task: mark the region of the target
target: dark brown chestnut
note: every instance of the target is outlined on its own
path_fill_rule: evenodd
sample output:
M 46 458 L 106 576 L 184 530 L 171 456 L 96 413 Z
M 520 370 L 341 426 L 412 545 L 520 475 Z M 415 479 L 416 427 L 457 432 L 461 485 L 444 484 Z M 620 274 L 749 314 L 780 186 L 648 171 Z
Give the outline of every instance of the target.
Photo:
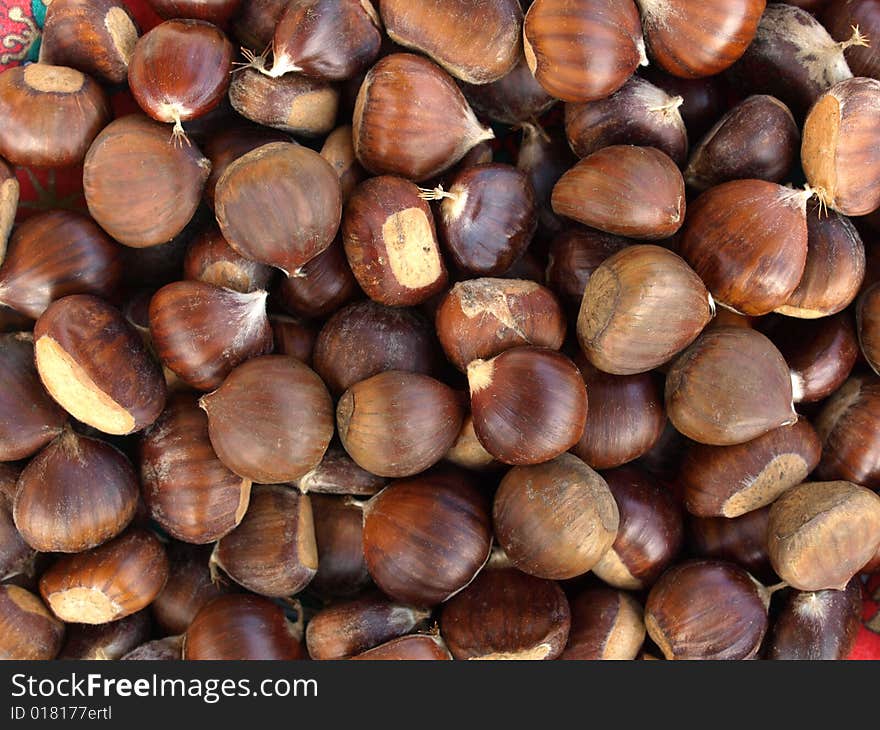
M 0 656 L 2 660 L 51 660 L 55 658 L 61 647 L 65 629 L 64 623 L 56 619 L 37 596 L 16 585 L 0 585 Z
M 871 286 L 860 296 L 856 311 L 859 343 L 862 353 L 875 372 L 880 372 L 880 283 L 876 283 Z
M 539 229 L 556 232 L 563 228 L 563 221 L 552 209 L 551 201 L 553 188 L 564 173 L 574 165 L 576 159 L 565 140 L 558 135 L 550 136 L 536 123 L 522 122 L 523 134 L 517 157 L 517 167 L 527 175 L 535 193 L 535 199 L 538 207 Z M 528 256 L 528 251 L 521 260 Z
M 566 327 L 565 315 L 556 297 L 546 288 L 532 281 L 509 279 L 480 278 L 457 283 L 443 298 L 436 312 L 436 332 L 447 358 L 461 371 L 465 371 L 471 361 L 493 357 L 504 351 L 522 345 L 532 345 L 556 350 L 560 349 L 565 339 Z
M 353 144 L 353 131 L 351 125 L 343 125 L 333 130 L 326 138 L 320 152 L 336 171 L 340 179 L 343 201 L 347 201 L 356 186 L 365 178 L 366 174 L 357 159 Z
M 243 258 L 229 246 L 216 226 L 212 225 L 193 240 L 188 247 L 184 261 L 184 278 L 244 293 L 267 289 L 272 275 L 271 267 Z
M 333 404 L 329 393 L 317 374 L 295 358 L 281 355 L 270 355 L 252 359 L 234 369 L 217 390 L 201 398 L 200 405 L 207 413 L 210 439 L 218 458 L 234 472 L 257 483 L 272 484 L 287 482 L 301 477 L 320 463 L 333 435 Z
M 802 591 L 843 590 L 847 584 L 875 554 L 880 544 L 880 497 L 867 488 L 845 481 L 828 482 L 805 482 L 788 490 L 771 506 L 768 527 L 768 551 L 775 572 L 789 585 Z
M 336 413 L 338 432 L 344 448 L 358 465 L 376 475 L 397 478 L 418 474 L 442 459 L 457 438 L 464 415 L 462 402 L 458 394 L 446 385 L 426 375 L 396 370 L 389 370 L 361 381 L 347 389 L 340 398 Z
M 180 393 L 172 396 L 162 416 L 143 434 L 140 445 L 140 467 L 144 499 L 151 516 L 164 530 L 177 539 L 200 544 L 214 542 L 238 525 L 248 507 L 251 490 L 251 480 L 236 475 L 223 465 L 212 448 L 208 433 L 208 418 L 198 405 L 196 395 Z
M 35 362 L 42 383 L 55 400 L 76 419 L 106 433 L 124 435 L 140 430 L 154 422 L 165 406 L 166 385 L 160 368 L 148 353 L 139 335 L 118 310 L 100 299 L 86 295 L 71 295 L 51 304 L 37 322 L 34 330 Z
M 364 505 L 364 553 L 370 574 L 378 587 L 392 599 L 419 607 L 433 606 L 445 601 L 470 583 L 489 558 L 492 538 L 491 518 L 485 497 L 458 471 L 434 471 L 409 479 L 395 481 Z
M 757 438 L 742 444 L 730 446 L 708 446 L 696 443 L 690 446 L 682 463 L 679 479 L 683 488 L 685 506 L 691 514 L 701 517 L 721 516 L 729 518 L 737 517 L 770 504 L 788 489 L 804 481 L 817 465 L 821 454 L 821 446 L 818 435 L 807 420 L 801 416 L 795 424 L 774 429 Z
M 342 496 L 311 493 L 310 497 L 318 559 L 318 569 L 309 585 L 309 591 L 325 597 L 345 597 L 355 595 L 371 583 L 364 557 L 363 544 L 363 522 L 362 513 L 358 506 L 351 503 L 350 499 Z
M 373 496 L 389 483 L 386 478 L 375 475 L 359 467 L 343 449 L 337 446 L 331 445 L 318 465 L 306 474 L 292 482 L 302 493 L 365 496 Z
M 629 145 L 612 145 L 601 149 L 580 161 L 559 179 L 552 191 L 552 207 L 554 212 L 608 233 L 632 238 L 652 240 L 667 238 L 677 232 L 684 221 L 686 204 L 684 179 L 674 162 L 664 153 L 651 147 L 640 147 Z M 590 205 L 584 206 L 584 200 L 590 200 Z
M 90 624 L 103 624 L 123 618 L 148 606 L 162 590 L 168 575 L 168 560 L 163 545 L 152 533 L 140 528 L 133 528 L 113 540 L 89 551 L 62 557 L 49 568 L 40 579 L 40 593 L 55 615 L 63 621 Z
M 693 143 L 702 138 L 729 106 L 727 85 L 723 84 L 721 76 L 714 76 L 698 78 L 682 78 L 665 72 L 655 64 L 639 70 L 639 75 L 665 91 L 670 97 L 681 96 L 683 100 L 679 110 L 688 132 L 688 138 Z
M 567 644 L 560 658 L 564 660 L 631 660 L 636 658 L 645 638 L 644 612 L 642 606 L 631 596 L 624 592 L 603 587 L 586 589 L 570 600 L 571 618 L 571 628 Z
M 504 76 L 490 83 L 480 84 L 461 84 L 462 89 L 471 106 L 477 113 L 494 121 L 513 126 L 535 120 L 551 108 L 558 101 L 548 94 L 533 76 L 524 57 L 521 53 L 516 65 Z
M 579 371 L 571 360 L 558 352 L 545 348 L 523 346 L 504 351 L 490 360 L 473 360 L 467 368 L 472 413 L 476 435 L 485 449 L 501 462 L 514 465 L 538 464 L 557 457 L 575 445 L 583 434 L 588 408 L 587 392 Z
M 600 475 L 572 454 L 564 454 L 551 461 L 533 466 L 516 466 L 505 475 L 495 496 L 493 508 L 493 520 L 496 538 L 515 567 L 531 575 L 549 579 L 563 579 L 582 575 L 594 567 L 614 542 L 619 527 L 619 512 L 608 485 Z
M 432 634 L 414 634 L 395 639 L 350 658 L 354 660 L 379 660 L 383 661 L 396 660 L 452 660 L 448 649 L 440 636 Z
M 72 624 L 67 628 L 64 644 L 58 656 L 58 660 L 101 661 L 116 661 L 150 637 L 150 616 L 148 611 L 143 610 L 116 621 L 99 625 L 81 624 Z
M 349 301 L 360 296 L 360 289 L 348 263 L 341 241 L 338 237 L 330 247 L 302 266 L 295 275 L 280 278 L 275 291 L 279 304 L 287 311 L 300 316 L 315 318 L 322 318 L 333 314 Z
M 265 49 L 273 40 L 273 35 L 280 16 L 287 6 L 287 0 L 251 0 L 242 3 L 238 13 L 232 19 L 232 31 L 239 43 L 248 48 Z
M 736 518 L 713 517 L 701 518 L 689 516 L 687 522 L 687 540 L 689 549 L 692 555 L 735 563 L 759 579 L 768 584 L 776 583 L 778 579 L 771 566 L 767 545 L 767 530 L 770 507 L 768 506 L 744 514 Z
M 269 318 L 273 333 L 274 345 L 274 353 L 291 356 L 312 367 L 313 353 L 318 333 L 314 325 L 310 323 L 294 317 L 276 314 L 270 314 Z
M 251 4 L 236 0 L 149 0 L 150 5 L 160 17 L 167 19 L 172 18 L 191 18 L 210 22 L 220 26 L 225 25 L 239 10 L 240 6 Z M 258 5 L 261 3 L 252 3 Z

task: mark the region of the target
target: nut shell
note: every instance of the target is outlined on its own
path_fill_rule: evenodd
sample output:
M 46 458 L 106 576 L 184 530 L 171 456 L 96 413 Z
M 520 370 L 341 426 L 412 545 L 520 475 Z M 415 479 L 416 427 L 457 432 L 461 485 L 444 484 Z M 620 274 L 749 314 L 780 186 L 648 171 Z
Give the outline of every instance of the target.
M 0 590 L 0 634 L 3 638 L 0 642 L 0 657 L 4 660 L 50 660 L 55 658 L 61 647 L 65 629 L 64 624 L 53 616 L 38 597 L 26 590 L 15 585 L 1 585 Z

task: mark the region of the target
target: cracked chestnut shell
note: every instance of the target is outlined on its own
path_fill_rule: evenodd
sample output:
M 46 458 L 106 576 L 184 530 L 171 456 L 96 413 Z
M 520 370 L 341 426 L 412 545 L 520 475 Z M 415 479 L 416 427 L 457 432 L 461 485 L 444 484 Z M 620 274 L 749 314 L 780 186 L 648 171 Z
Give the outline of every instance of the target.
M 61 647 L 65 629 L 64 623 L 53 616 L 38 597 L 17 585 L 0 585 L 0 656 L 2 660 L 51 660 L 56 657 Z
M 629 593 L 604 587 L 588 589 L 580 593 L 570 601 L 571 625 L 567 644 L 560 658 L 564 660 L 631 660 L 636 658 L 645 638 L 644 612 L 642 607 Z

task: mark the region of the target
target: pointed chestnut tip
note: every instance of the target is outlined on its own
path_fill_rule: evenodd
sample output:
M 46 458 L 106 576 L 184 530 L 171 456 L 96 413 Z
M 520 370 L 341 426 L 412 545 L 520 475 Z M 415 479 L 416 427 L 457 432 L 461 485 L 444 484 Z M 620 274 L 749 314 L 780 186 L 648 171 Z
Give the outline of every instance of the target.
M 494 360 L 487 360 L 478 359 L 471 362 L 467 367 L 467 371 L 470 393 L 473 394 L 481 391 L 490 386 L 493 380 L 494 364 Z

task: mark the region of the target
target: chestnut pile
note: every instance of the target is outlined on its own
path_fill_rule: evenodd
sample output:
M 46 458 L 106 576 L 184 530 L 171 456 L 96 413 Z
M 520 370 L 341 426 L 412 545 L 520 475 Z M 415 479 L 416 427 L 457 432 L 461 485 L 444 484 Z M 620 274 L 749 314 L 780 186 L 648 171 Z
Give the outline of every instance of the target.
M 653 659 L 845 658 L 860 626 L 861 576 L 880 567 L 880 212 L 880 2 L 807 0 L 767 5 L 764 0 L 375 0 L 151 0 L 163 22 L 143 35 L 121 0 L 55 0 L 49 5 L 39 62 L 0 73 L 0 467 L 0 657 L 36 659 Z M 82 166 L 86 210 L 48 209 L 15 222 L 19 191 L 14 167 Z M 115 116 L 111 96 L 129 91 L 142 112 Z

